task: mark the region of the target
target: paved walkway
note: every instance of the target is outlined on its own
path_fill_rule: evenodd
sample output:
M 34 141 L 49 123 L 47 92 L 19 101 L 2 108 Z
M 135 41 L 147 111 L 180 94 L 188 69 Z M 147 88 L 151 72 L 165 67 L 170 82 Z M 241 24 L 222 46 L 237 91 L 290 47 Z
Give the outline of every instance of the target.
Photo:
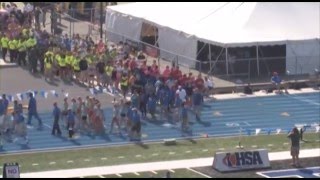
M 172 169 L 189 168 L 202 167 L 207 166 L 211 166 L 213 161 L 213 156 L 208 158 L 203 158 L 183 160 L 157 162 L 145 163 L 130 164 L 110 166 L 99 167 L 83 168 L 64 170 L 48 171 L 31 173 L 27 173 L 21 174 L 21 178 L 54 178 L 52 177 L 59 178 L 67 178 L 78 177 L 93 176 L 102 175 L 119 174 L 135 172 L 155 171 Z M 288 151 L 284 151 L 278 152 L 269 153 L 269 157 L 270 161 L 291 159 L 290 152 Z M 306 150 L 300 150 L 300 158 L 320 157 L 320 149 L 310 149 Z

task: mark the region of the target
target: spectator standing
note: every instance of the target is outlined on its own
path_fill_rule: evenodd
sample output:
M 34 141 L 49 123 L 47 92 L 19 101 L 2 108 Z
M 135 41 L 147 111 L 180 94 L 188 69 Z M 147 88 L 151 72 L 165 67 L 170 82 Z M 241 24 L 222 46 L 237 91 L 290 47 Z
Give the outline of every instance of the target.
M 291 151 L 290 151 L 292 158 L 292 164 L 290 165 L 298 167 L 300 166 L 299 162 L 299 158 L 300 142 L 300 138 L 299 129 L 298 131 L 297 127 L 294 127 L 287 137 L 290 138 L 291 142 Z

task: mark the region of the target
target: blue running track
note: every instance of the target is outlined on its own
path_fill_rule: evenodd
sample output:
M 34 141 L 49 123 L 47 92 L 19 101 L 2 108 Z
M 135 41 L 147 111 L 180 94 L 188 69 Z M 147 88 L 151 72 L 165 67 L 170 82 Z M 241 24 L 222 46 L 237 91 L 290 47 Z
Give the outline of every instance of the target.
M 307 93 L 295 95 L 280 95 L 264 97 L 258 97 L 223 100 L 219 100 L 212 102 L 207 102 L 202 109 L 201 117 L 201 121 L 196 121 L 194 114 L 190 112 L 189 120 L 191 127 L 191 131 L 182 133 L 180 129 L 180 123 L 159 121 L 155 122 L 143 121 L 142 126 L 142 142 L 153 141 L 161 141 L 168 138 L 182 138 L 191 137 L 196 138 L 201 137 L 207 134 L 211 137 L 234 136 L 239 134 L 240 130 L 245 135 L 255 134 L 257 129 L 261 129 L 261 134 L 272 134 L 276 133 L 277 129 L 281 129 L 281 133 L 287 133 L 296 124 L 311 125 L 307 129 L 312 130 L 314 124 L 319 124 L 320 118 L 320 92 L 315 93 Z M 20 141 L 12 143 L 5 143 L 0 150 L 0 154 L 14 153 L 32 151 L 43 151 L 63 149 L 118 145 L 131 143 L 125 135 L 111 134 L 107 134 L 103 136 L 82 135 L 78 138 L 71 140 L 67 139 L 67 133 L 64 129 L 62 137 L 56 137 L 51 135 L 52 120 L 51 113 L 40 113 L 40 117 L 42 118 L 45 125 L 44 129 L 40 131 L 35 129 L 28 129 L 29 144 L 27 145 Z M 110 122 L 112 115 L 112 109 L 110 108 L 104 110 L 107 121 L 106 123 L 108 128 L 110 127 Z M 37 124 L 36 119 L 33 119 L 33 124 Z

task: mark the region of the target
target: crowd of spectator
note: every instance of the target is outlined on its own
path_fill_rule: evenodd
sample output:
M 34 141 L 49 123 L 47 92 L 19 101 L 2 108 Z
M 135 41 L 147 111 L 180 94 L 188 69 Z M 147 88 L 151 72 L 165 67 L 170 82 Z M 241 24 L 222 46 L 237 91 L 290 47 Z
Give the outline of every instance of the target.
M 196 116 L 197 120 L 200 120 L 201 105 L 203 101 L 203 96 L 211 92 L 214 86 L 211 79 L 200 74 L 195 75 L 191 73 L 183 74 L 178 66 L 166 66 L 164 70 L 161 70 L 156 60 L 151 60 L 152 64 L 148 63 L 148 57 L 140 50 L 133 48 L 127 43 L 121 41 L 117 44 L 111 43 L 105 43 L 101 40 L 94 42 L 90 36 L 82 37 L 78 34 L 71 35 L 65 34 L 55 34 L 54 30 L 57 22 L 57 18 L 53 8 L 51 11 L 51 34 L 40 26 L 46 27 L 45 18 L 46 10 L 37 7 L 31 12 L 21 12 L 15 9 L 10 12 L 8 24 L 13 23 L 18 30 L 14 33 L 2 33 L 0 38 L 3 58 L 7 62 L 7 51 L 10 56 L 9 61 L 28 68 L 31 73 L 43 73 L 46 81 L 51 82 L 58 78 L 67 81 L 73 81 L 84 85 L 89 88 L 99 86 L 106 89 L 110 94 L 122 96 L 114 100 L 113 115 L 109 132 L 113 133 L 113 127 L 117 125 L 118 133 L 126 132 L 131 139 L 141 139 L 141 120 L 154 120 L 167 121 L 169 114 L 176 114 L 174 119 L 176 123 L 181 122 L 182 131 L 189 130 L 188 118 L 189 110 L 192 109 Z M 84 102 L 81 98 L 72 99 L 72 104 L 69 108 L 68 99 L 65 99 L 62 111 L 59 107 L 59 103 L 54 103 L 53 117 L 54 127 L 52 134 L 62 135 L 58 119 L 62 119 L 62 126 L 67 128 L 71 139 L 76 132 L 105 133 L 106 121 L 100 102 L 96 99 L 88 96 Z M 39 127 L 41 128 L 41 120 L 35 111 L 31 113 L 29 108 L 28 126 L 33 115 L 39 120 Z M 19 20 L 19 16 L 15 14 L 16 11 L 20 13 L 26 13 L 23 20 Z M 8 115 L 7 104 L 3 110 L 1 115 Z M 12 115 L 17 114 L 21 115 L 23 111 L 15 109 Z M 12 30 L 5 26 L 3 32 L 11 32 Z M 147 118 L 147 114 L 151 114 L 151 118 Z M 35 98 L 30 95 L 30 100 Z

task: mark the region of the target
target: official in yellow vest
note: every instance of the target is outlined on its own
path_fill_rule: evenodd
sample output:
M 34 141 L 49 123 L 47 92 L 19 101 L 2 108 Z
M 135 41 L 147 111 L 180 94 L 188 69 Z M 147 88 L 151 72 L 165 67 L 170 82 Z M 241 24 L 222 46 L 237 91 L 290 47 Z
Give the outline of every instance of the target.
M 6 60 L 6 56 L 8 51 L 8 47 L 9 39 L 3 32 L 3 35 L 0 40 L 1 40 L 0 42 L 2 49 L 2 57 L 5 62 Z
M 79 81 L 80 74 L 81 70 L 80 72 L 80 66 L 79 61 L 80 63 L 80 57 L 79 55 L 75 55 L 73 58 L 72 63 L 73 71 L 75 76 L 75 80 L 78 81 Z
M 46 53 L 44 59 L 44 66 L 45 64 L 44 69 L 45 71 L 44 76 L 45 74 L 45 79 L 46 81 L 48 77 L 49 81 L 53 80 L 52 79 L 52 75 L 53 65 L 54 58 L 52 53 Z
M 114 69 L 110 62 L 108 62 L 105 68 L 106 78 L 106 80 L 107 86 L 111 84 L 111 78 L 113 70 Z
M 26 39 L 22 37 L 23 38 L 20 38 L 18 45 L 18 65 L 22 65 L 22 63 L 25 67 L 26 65 L 26 49 L 27 51 L 26 42 L 25 44 Z
M 8 44 L 10 56 L 10 61 L 11 63 L 16 62 L 17 58 L 18 43 L 19 43 L 17 39 L 15 38 L 11 38 L 13 39 L 9 40 Z
M 126 94 L 128 90 L 129 84 L 129 80 L 127 74 L 122 74 L 121 80 L 120 83 L 121 88 L 124 98 L 126 97 Z
M 67 65 L 65 52 L 63 52 L 57 60 L 58 60 L 59 67 L 60 77 L 63 79 L 65 79 L 67 71 Z

